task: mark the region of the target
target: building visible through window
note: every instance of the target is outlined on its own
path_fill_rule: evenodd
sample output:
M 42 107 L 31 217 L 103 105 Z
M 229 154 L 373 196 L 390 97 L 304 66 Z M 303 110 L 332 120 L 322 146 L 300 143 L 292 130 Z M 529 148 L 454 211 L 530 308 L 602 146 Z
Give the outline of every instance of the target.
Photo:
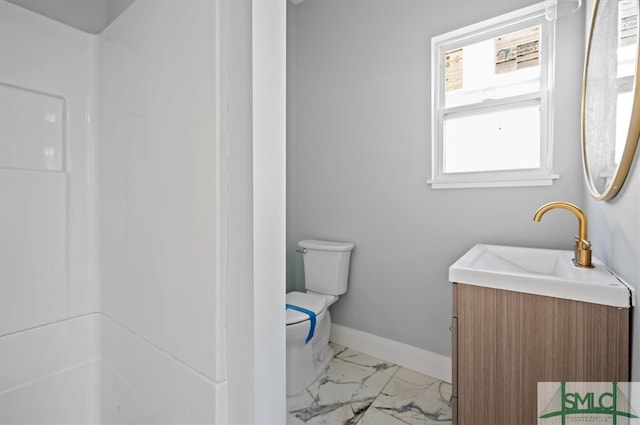
M 546 20 L 543 3 L 435 37 L 432 41 L 432 178 L 429 182 L 436 188 L 499 186 L 549 185 L 556 176 L 551 171 L 552 147 L 552 99 L 554 23 Z

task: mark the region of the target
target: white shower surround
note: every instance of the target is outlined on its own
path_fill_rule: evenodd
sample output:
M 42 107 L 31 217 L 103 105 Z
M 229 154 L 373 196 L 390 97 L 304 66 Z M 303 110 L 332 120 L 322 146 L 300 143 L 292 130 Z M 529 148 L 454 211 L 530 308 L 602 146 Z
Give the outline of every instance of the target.
M 99 315 L 91 314 L 0 337 L 0 353 L 2 360 L 0 364 L 0 424 L 22 423 L 100 423 L 100 376 L 101 370 L 99 324 Z
M 94 86 L 96 38 L 2 1 L 0 5 L 0 83 L 12 89 L 17 97 L 22 98 L 27 113 L 31 104 L 35 115 L 47 109 L 47 103 L 59 101 L 62 106 L 62 115 L 48 118 L 57 124 L 51 127 L 49 142 L 38 140 L 47 136 L 46 125 L 32 135 L 33 149 L 10 167 L 0 167 L 0 201 L 2 208 L 0 231 L 2 239 L 0 285 L 0 423 L 90 423 L 99 418 L 99 343 L 91 313 L 99 310 L 98 287 L 95 247 L 94 194 L 94 165 L 95 129 L 90 121 L 94 119 Z M 41 150 L 38 158 L 38 142 L 61 158 L 53 167 L 47 167 L 47 154 Z M 12 133 L 4 132 L 2 143 L 11 148 Z M 49 144 L 58 137 L 62 137 L 61 144 Z M 39 409 L 34 407 L 34 400 L 42 401 Z M 4 113 L 10 113 L 10 108 L 3 108 Z
M 2 1 L 2 83 L 16 88 L 17 93 L 45 93 L 40 98 L 62 98 L 65 106 L 62 152 L 64 167 L 60 172 L 13 167 L 3 169 L 4 227 L 19 228 L 34 254 L 20 256 L 20 264 L 3 274 L 3 322 L 0 343 L 0 423 L 220 423 L 215 407 L 225 380 L 215 373 L 216 347 L 204 335 L 221 335 L 216 325 L 215 269 L 205 276 L 172 281 L 151 276 L 161 265 L 140 258 L 160 246 L 170 255 L 185 248 L 177 243 L 174 251 L 160 243 L 165 234 L 159 228 L 154 246 L 148 247 L 143 235 L 133 235 L 123 243 L 109 238 L 128 226 L 144 227 L 143 218 L 158 218 L 158 214 L 144 209 L 157 206 L 143 195 L 150 187 L 143 184 L 116 187 L 101 198 L 102 272 L 98 277 L 96 222 L 96 179 L 105 186 L 118 177 L 154 176 L 154 167 L 164 159 L 153 155 L 131 158 L 131 152 L 141 143 L 156 142 L 155 152 L 171 149 L 172 138 L 130 137 L 139 128 L 132 128 L 126 118 L 138 112 L 140 120 L 150 117 L 144 125 L 153 126 L 165 104 L 154 105 L 151 90 L 163 83 L 169 85 L 182 79 L 159 55 L 176 53 L 181 43 L 206 49 L 214 44 L 213 24 L 178 38 L 163 25 L 171 18 L 176 31 L 188 21 L 195 24 L 214 20 L 214 4 L 174 9 L 151 4 L 135 5 L 100 36 L 89 35 Z M 193 89 L 210 90 L 205 102 L 213 98 L 214 64 L 194 55 L 204 74 L 184 76 Z M 140 189 L 138 208 L 128 205 L 119 211 L 138 216 L 126 222 L 104 222 L 105 217 L 119 219 L 113 212 L 122 195 Z M 187 288 L 201 295 L 195 300 L 187 297 L 190 309 L 175 299 Z M 121 258 L 126 264 L 111 264 L 109 254 L 134 246 Z M 174 267 L 164 268 L 172 276 L 189 267 L 174 257 Z M 96 171 L 97 140 L 102 140 L 100 177 Z M 215 222 L 215 206 L 185 205 L 211 214 Z M 200 127 L 193 138 L 199 141 L 213 134 Z M 201 334 L 194 337 L 188 330 L 192 323 L 201 323 Z M 47 265 L 60 273 L 22 273 L 22 270 L 44 270 Z M 177 122 L 185 122 L 180 109 L 169 112 Z M 118 172 L 132 162 L 139 174 Z M 175 170 L 182 166 L 176 158 L 164 158 Z M 128 150 L 115 152 L 119 158 L 106 156 L 125 144 Z M 214 186 L 215 178 L 205 175 L 198 177 Z M 31 204 L 16 202 L 30 193 Z M 144 25 L 137 25 L 143 14 L 149 15 Z M 209 229 L 210 245 L 215 243 L 213 229 Z M 15 246 L 17 237 L 6 242 L 5 247 Z M 202 162 L 216 158 L 202 154 Z M 175 131 L 185 131 L 184 126 L 174 125 Z M 189 184 L 174 178 L 176 186 Z M 127 264 L 136 255 L 140 263 Z M 117 126 L 118 134 L 106 131 Z M 203 255 L 216 253 L 202 248 Z M 163 285 L 159 290 L 154 288 L 160 280 Z M 195 178 L 186 171 L 183 178 Z M 206 314 L 194 319 L 193 313 Z M 215 104 L 206 112 L 212 115 Z M 186 152 L 184 143 L 177 145 Z
M 60 423 L 71 424 L 124 423 L 214 423 L 215 405 L 218 396 L 216 386 L 196 372 L 103 314 L 93 313 L 21 332 L 0 338 L 0 350 L 3 360 L 0 366 L 0 423 Z M 134 361 L 130 359 L 144 359 L 144 361 Z
M 251 4 L 231 8 L 220 2 L 136 2 L 99 36 L 89 35 L 0 0 L 0 83 L 57 96 L 65 100 L 65 171 L 38 176 L 49 184 L 32 186 L 35 199 L 54 183 L 61 187 L 53 195 L 64 205 L 56 232 L 64 239 L 66 276 L 52 282 L 42 278 L 31 285 L 15 285 L 15 276 L 2 276 L 0 294 L 18 294 L 26 302 L 10 311 L 13 327 L 0 330 L 0 423 L 225 423 L 229 420 L 285 420 L 283 364 L 274 368 L 271 359 L 284 359 L 284 326 L 270 335 L 271 340 L 248 345 L 236 338 L 227 345 L 227 328 L 258 333 L 254 326 L 278 319 L 226 313 L 226 274 L 236 278 L 227 298 L 231 306 L 249 301 L 254 282 L 239 271 L 258 258 L 263 265 L 274 259 L 282 261 L 282 267 L 267 272 L 277 283 L 271 293 L 284 293 L 284 253 L 271 249 L 280 244 L 284 249 L 284 194 L 277 193 L 270 202 L 281 197 L 282 223 L 269 227 L 274 210 L 253 212 L 257 227 L 280 233 L 281 238 L 268 246 L 254 246 L 254 254 L 245 258 L 242 242 L 227 247 L 226 231 L 250 229 L 251 215 L 225 222 L 225 216 L 247 206 L 240 193 L 251 193 L 251 183 L 238 174 L 238 168 L 251 170 L 251 162 L 241 155 L 236 129 L 245 108 L 252 109 L 239 94 L 220 85 L 243 83 L 218 61 L 220 54 L 235 55 L 233 61 L 250 51 L 225 44 L 240 31 L 219 17 L 220 9 L 231 22 L 250 23 Z M 261 396 L 260 405 L 229 414 L 227 406 L 237 406 L 239 393 L 248 394 L 268 385 L 282 388 L 282 395 Z M 284 153 L 284 137 L 277 126 L 260 135 L 261 150 L 278 145 Z M 48 235 L 29 230 L 28 218 L 11 211 L 33 245 Z M 254 14 L 254 21 L 283 18 L 284 0 L 274 14 L 264 9 Z M 257 377 L 239 379 L 244 386 L 228 388 L 228 373 L 238 379 L 241 369 L 253 370 Z M 257 173 L 284 169 L 284 156 L 263 162 Z M 279 298 L 257 293 L 255 303 L 268 310 Z M 50 284 L 58 285 L 53 297 L 39 297 Z M 239 102 L 231 113 L 216 102 Z M 2 201 L 19 191 L 3 187 Z M 221 202 L 229 202 L 230 213 L 220 214 Z M 275 35 L 270 42 L 284 42 L 284 33 Z M 229 120 L 235 118 L 221 130 L 217 119 Z M 216 158 L 220 153 L 232 155 L 230 160 Z M 254 108 L 254 114 L 266 106 L 264 101 Z M 36 260 L 22 266 L 39 268 Z M 218 256 L 225 249 L 231 259 Z M 0 173 L 22 173 L 2 168 Z M 46 207 L 34 214 L 46 216 Z M 225 273 L 218 265 L 226 260 Z M 227 363 L 227 349 L 233 354 Z M 222 193 L 216 185 L 226 185 Z M 50 249 L 42 257 L 54 255 Z

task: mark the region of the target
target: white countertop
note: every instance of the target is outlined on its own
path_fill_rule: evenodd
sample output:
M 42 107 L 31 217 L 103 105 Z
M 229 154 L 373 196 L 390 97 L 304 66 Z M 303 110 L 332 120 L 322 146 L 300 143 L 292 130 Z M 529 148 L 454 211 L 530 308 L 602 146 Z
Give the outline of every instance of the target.
M 575 267 L 572 261 L 574 251 L 478 244 L 470 249 L 449 268 L 449 281 L 454 282 L 566 299 L 619 307 L 629 308 L 633 301 L 633 289 L 618 277 L 596 258 L 591 258 L 595 268 Z

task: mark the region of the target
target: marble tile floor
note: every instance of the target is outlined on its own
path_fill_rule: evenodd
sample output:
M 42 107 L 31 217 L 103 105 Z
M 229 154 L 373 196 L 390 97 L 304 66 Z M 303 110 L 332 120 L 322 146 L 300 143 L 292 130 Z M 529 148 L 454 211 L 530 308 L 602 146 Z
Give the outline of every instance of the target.
M 316 424 L 337 425 L 390 425 L 423 424 L 451 424 L 451 409 L 450 405 L 451 385 L 439 380 L 336 344 L 332 344 L 335 355 L 326 372 L 316 381 L 298 395 L 287 398 L 288 425 Z

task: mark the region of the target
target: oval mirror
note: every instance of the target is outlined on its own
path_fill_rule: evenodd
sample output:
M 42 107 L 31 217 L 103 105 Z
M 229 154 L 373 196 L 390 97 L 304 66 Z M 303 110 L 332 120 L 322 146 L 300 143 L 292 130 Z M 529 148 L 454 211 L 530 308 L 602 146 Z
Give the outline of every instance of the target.
M 611 199 L 618 193 L 630 169 L 640 134 L 640 104 L 638 66 L 639 47 L 638 32 L 639 0 L 596 0 L 589 38 L 583 84 L 582 107 L 582 150 L 584 173 L 587 185 L 594 198 L 601 200 Z

